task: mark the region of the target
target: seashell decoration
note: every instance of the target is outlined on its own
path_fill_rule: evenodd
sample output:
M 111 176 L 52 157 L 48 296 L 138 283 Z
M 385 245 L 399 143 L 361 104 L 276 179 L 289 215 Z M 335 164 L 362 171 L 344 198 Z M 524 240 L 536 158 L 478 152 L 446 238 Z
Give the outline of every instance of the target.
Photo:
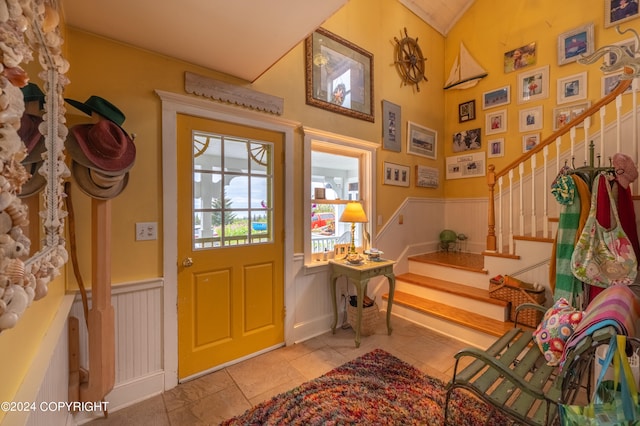
M 65 264 L 68 257 L 64 241 L 63 180 L 70 175 L 64 159 L 64 141 L 68 131 L 65 125 L 63 92 L 64 86 L 69 82 L 64 73 L 69 69 L 68 62 L 62 56 L 61 46 L 63 41 L 58 27 L 59 17 L 55 4 L 45 0 L 9 0 L 0 2 L 0 59 L 0 331 L 14 327 L 31 302 L 46 297 L 50 281 L 61 273 L 59 269 Z M 46 73 L 39 74 L 44 81 L 43 91 L 47 94 L 46 105 L 57 113 L 51 116 L 49 108 L 42 117 L 46 122 L 39 129 L 45 139 L 48 148 L 43 155 L 44 164 L 39 172 L 48 178 L 48 191 L 45 195 L 42 215 L 46 236 L 43 250 L 30 256 L 31 242 L 22 230 L 28 223 L 27 207 L 17 195 L 30 176 L 21 163 L 27 153 L 26 149 L 17 132 L 24 112 L 23 94 L 20 88 L 26 84 L 30 77 L 20 65 L 34 60 L 34 52 Z

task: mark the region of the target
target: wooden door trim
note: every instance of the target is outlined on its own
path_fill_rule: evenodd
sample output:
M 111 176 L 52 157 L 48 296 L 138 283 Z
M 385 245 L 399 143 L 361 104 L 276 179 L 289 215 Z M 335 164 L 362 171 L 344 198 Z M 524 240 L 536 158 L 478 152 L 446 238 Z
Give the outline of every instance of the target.
M 284 145 L 285 159 L 293 159 L 294 136 L 297 128 L 301 127 L 301 123 L 265 114 L 247 111 L 239 107 L 218 104 L 207 100 L 159 90 L 155 93 L 160 97 L 162 114 L 162 156 L 163 178 L 162 198 L 163 202 L 163 256 L 164 298 L 163 302 L 164 318 L 163 326 L 164 376 L 165 391 L 178 385 L 177 300 L 177 185 L 177 149 L 176 145 L 177 135 L 177 113 L 186 114 L 282 132 L 285 138 Z M 295 296 L 293 292 L 293 277 L 290 271 L 294 268 L 293 232 L 285 232 L 284 243 L 284 283 L 286 315 L 284 326 L 285 344 L 292 344 L 295 313 Z M 285 223 L 293 223 L 293 193 L 294 169 L 285 165 L 292 162 L 285 161 L 284 191 L 285 203 L 284 219 Z

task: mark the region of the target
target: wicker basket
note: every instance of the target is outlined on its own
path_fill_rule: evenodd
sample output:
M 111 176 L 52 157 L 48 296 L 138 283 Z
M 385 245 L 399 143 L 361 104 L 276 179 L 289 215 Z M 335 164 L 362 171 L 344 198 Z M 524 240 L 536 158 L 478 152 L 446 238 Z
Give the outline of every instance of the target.
M 360 332 L 360 336 L 368 336 L 374 334 L 379 317 L 379 311 L 378 306 L 375 302 L 372 306 L 362 308 L 362 312 Z M 349 324 L 354 330 L 356 329 L 357 313 L 357 308 L 348 303 L 347 304 L 347 320 Z
M 523 303 L 530 303 L 543 305 L 545 301 L 545 289 L 536 290 L 519 287 L 517 283 L 507 279 L 500 281 L 491 278 L 489 289 L 490 297 L 506 301 L 511 303 L 509 316 L 511 321 L 515 321 L 516 308 Z M 518 322 L 519 323 L 535 328 L 541 321 L 544 313 L 534 309 L 527 309 L 519 311 Z

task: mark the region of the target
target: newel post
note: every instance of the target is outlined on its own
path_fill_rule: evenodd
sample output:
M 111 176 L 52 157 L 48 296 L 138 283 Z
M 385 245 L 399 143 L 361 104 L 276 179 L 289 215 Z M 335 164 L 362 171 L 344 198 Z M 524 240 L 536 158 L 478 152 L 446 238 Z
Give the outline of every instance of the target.
M 488 209 L 488 232 L 486 242 L 486 251 L 496 251 L 495 221 L 494 193 L 495 191 L 495 165 L 491 164 L 492 165 L 488 165 L 487 182 L 489 188 Z

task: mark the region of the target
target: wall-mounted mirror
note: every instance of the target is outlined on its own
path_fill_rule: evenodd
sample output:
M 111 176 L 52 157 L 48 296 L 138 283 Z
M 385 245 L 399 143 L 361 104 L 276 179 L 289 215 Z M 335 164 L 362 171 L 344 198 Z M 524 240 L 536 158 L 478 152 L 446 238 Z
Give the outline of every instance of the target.
M 56 0 L 32 0 L 17 2 L 4 2 L 0 3 L 0 21 L 7 24 L 0 27 L 0 39 L 6 40 L 0 47 L 0 160 L 0 331 L 14 327 L 25 310 L 34 301 L 46 296 L 50 281 L 57 276 L 68 258 L 64 238 L 63 181 L 70 174 L 64 160 L 64 142 L 67 132 L 64 122 L 64 108 L 63 89 L 67 82 L 65 75 L 68 69 L 68 63 L 61 54 L 62 39 L 59 26 L 58 6 Z M 32 61 L 38 61 L 40 66 L 39 78 L 45 98 L 41 123 L 38 128 L 43 137 L 42 165 L 34 172 L 43 175 L 46 183 L 41 193 L 42 200 L 40 240 L 32 243 L 29 235 L 24 230 L 28 221 L 28 210 L 24 201 L 19 197 L 23 184 L 28 181 L 30 175 L 22 164 L 27 152 L 25 144 L 17 133 L 25 107 L 24 96 L 21 88 L 26 85 L 30 78 L 24 67 Z

